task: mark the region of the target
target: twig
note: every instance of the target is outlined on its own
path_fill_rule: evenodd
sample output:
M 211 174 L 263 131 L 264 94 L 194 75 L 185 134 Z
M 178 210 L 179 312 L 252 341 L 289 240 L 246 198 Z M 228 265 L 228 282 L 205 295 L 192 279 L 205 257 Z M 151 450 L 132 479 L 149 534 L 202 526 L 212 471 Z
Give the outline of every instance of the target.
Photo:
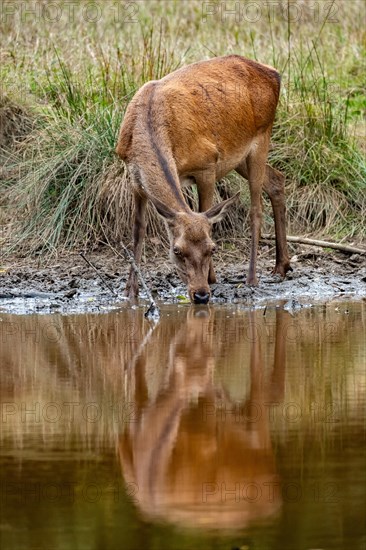
M 102 275 L 92 263 L 85 257 L 83 253 L 80 252 L 79 254 L 83 259 L 96 273 L 100 278 L 105 285 L 110 291 L 114 296 L 118 297 L 118 295 L 115 291 L 104 278 Z
M 148 287 L 140 270 L 136 263 L 132 254 L 122 242 L 119 242 L 125 254 L 125 258 L 120 253 L 120 252 L 113 247 L 110 243 L 106 243 L 116 255 L 122 258 L 127 260 L 132 266 L 135 271 L 138 275 L 141 283 L 147 295 L 150 302 L 150 305 L 148 309 L 145 313 L 145 317 L 150 318 L 156 318 L 156 319 L 160 317 L 160 311 L 153 297 L 151 292 Z
M 151 292 L 147 286 L 144 279 L 142 274 L 134 259 L 133 255 L 126 247 L 121 241 L 120 243 L 128 261 L 130 262 L 133 268 L 138 275 L 140 279 L 142 285 L 150 301 L 150 305 L 148 309 L 145 313 L 146 318 L 158 319 L 160 316 L 160 311 L 153 297 Z
M 321 247 L 326 248 L 330 248 L 338 250 L 345 252 L 359 254 L 366 254 L 366 249 L 362 249 L 348 245 L 344 245 L 339 243 L 335 243 L 327 241 L 317 240 L 303 237 L 291 236 L 287 236 L 286 238 L 288 242 L 312 245 Z M 275 237 L 270 235 L 263 235 L 261 240 L 265 241 L 270 240 L 275 240 Z

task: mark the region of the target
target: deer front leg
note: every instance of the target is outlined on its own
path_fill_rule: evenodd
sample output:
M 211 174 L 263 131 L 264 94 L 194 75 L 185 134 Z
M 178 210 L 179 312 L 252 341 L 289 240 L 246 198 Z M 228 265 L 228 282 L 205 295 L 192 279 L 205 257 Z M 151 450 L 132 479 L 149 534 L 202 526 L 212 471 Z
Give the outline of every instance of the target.
M 276 263 L 273 272 L 274 274 L 278 274 L 284 279 L 287 271 L 292 271 L 290 264 L 286 236 L 286 213 L 284 189 L 284 177 L 281 173 L 268 165 L 266 167 L 266 176 L 264 184 L 264 188 L 270 199 L 273 211 L 275 224 L 276 248 Z
M 198 190 L 199 204 L 199 212 L 204 212 L 208 210 L 212 207 L 213 203 L 214 192 L 215 186 L 215 175 L 213 171 L 208 174 L 205 172 L 197 178 L 196 176 L 196 182 Z M 212 259 L 210 261 L 208 280 L 208 284 L 213 284 L 217 281 Z
M 136 191 L 134 192 L 135 208 L 133 234 L 133 250 L 135 262 L 139 267 L 141 260 L 143 239 L 144 239 L 146 228 L 146 221 L 145 216 L 146 210 L 147 198 Z M 131 266 L 129 276 L 126 286 L 125 294 L 128 298 L 132 299 L 138 296 L 139 291 L 138 284 L 138 277 L 136 272 L 132 265 Z

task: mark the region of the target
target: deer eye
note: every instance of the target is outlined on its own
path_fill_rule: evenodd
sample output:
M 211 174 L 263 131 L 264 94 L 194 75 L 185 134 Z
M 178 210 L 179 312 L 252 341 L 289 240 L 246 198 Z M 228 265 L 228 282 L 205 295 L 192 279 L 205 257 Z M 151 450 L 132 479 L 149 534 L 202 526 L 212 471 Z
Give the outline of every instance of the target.
M 181 256 L 182 254 L 181 250 L 176 246 L 174 246 L 173 249 L 174 254 L 178 256 Z

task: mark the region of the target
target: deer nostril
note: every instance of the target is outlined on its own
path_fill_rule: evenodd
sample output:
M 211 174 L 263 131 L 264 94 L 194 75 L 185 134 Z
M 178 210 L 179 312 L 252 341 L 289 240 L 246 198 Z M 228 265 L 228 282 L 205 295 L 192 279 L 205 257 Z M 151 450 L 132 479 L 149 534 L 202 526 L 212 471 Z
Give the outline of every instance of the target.
M 209 300 L 209 294 L 205 292 L 196 292 L 198 293 L 194 293 L 194 303 L 197 304 L 207 304 Z

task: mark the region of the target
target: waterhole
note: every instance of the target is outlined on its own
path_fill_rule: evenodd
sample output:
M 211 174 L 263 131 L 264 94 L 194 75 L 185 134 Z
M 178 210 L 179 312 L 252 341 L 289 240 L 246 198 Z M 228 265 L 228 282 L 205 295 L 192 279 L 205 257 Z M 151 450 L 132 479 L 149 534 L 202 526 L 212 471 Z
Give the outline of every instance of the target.
M 192 307 L 187 305 L 162 307 L 158 324 L 146 320 L 142 309 L 121 309 L 110 313 L 75 315 L 0 315 L 1 357 L 0 545 L 2 550 L 193 549 L 365 549 L 366 540 L 365 525 L 366 489 L 365 411 L 366 399 L 366 303 L 333 303 L 290 311 L 278 306 L 253 311 L 237 306 Z

